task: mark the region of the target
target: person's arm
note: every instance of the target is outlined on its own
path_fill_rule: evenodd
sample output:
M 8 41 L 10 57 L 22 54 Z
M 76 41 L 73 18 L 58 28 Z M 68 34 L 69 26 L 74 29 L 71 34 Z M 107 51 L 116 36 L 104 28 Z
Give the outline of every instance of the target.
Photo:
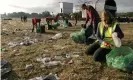
M 88 14 L 85 22 L 85 24 L 86 26 L 89 20 L 89 17 Z
M 93 24 L 94 22 L 95 17 L 93 9 L 92 11 L 91 9 L 89 13 L 90 15 L 89 14 L 90 20 L 90 24 Z
M 103 43 L 104 41 L 101 36 L 100 33 L 100 24 L 99 22 L 97 31 L 96 36 L 97 38 L 100 43 Z
M 54 18 L 55 21 L 58 21 L 59 15 L 58 13 Z
M 120 28 L 119 25 L 117 25 L 115 31 L 113 32 L 117 32 L 119 38 L 122 39 L 124 36 L 124 34 Z

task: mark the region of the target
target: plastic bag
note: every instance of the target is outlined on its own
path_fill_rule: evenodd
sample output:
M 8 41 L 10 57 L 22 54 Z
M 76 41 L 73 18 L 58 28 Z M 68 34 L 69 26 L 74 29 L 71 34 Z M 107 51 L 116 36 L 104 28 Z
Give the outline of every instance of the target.
M 130 63 L 126 68 L 129 73 L 133 73 L 133 61 L 131 62 Z
M 114 48 L 110 53 L 106 55 L 107 63 L 108 66 L 111 67 L 122 70 L 127 71 L 128 69 L 128 67 L 127 67 L 133 60 L 133 50 L 129 47 L 123 46 L 119 48 Z
M 120 47 L 121 46 L 121 42 L 120 38 L 117 37 L 118 34 L 115 32 L 112 34 L 112 37 L 116 47 Z
M 85 30 L 83 29 L 80 30 L 82 31 L 70 34 L 70 36 L 75 43 L 84 43 L 85 41 Z
M 58 22 L 56 22 L 52 24 L 52 28 L 57 29 L 58 26 L 60 26 L 60 23 Z
M 64 26 L 62 27 L 67 28 L 69 26 L 68 22 L 69 24 L 68 20 L 64 20 Z
M 88 25 L 88 26 L 85 31 L 85 36 L 89 38 L 93 33 L 93 26 L 92 25 Z
M 51 38 L 55 40 L 58 39 L 59 39 L 63 37 L 63 34 L 61 33 L 57 33 L 56 35 Z
M 39 25 L 41 26 L 37 26 L 36 32 L 39 33 L 45 33 L 45 25 Z

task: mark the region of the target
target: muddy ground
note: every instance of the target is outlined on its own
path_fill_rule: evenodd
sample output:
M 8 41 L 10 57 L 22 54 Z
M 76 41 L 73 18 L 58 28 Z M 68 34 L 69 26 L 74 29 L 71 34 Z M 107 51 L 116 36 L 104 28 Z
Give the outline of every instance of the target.
M 9 21 L 2 21 L 1 26 L 1 30 L 3 34 L 1 36 L 1 45 L 4 50 L 1 53 L 1 58 L 8 61 L 12 66 L 12 72 L 10 73 L 9 80 L 27 80 L 36 77 L 40 76 L 47 75 L 50 73 L 56 74 L 59 76 L 60 80 L 133 80 L 133 74 L 128 74 L 119 70 L 107 67 L 107 65 L 106 64 L 102 65 L 98 62 L 93 61 L 92 57 L 90 56 L 86 56 L 84 53 L 86 49 L 89 46 L 82 44 L 77 44 L 72 41 L 70 37 L 70 33 L 81 30 L 80 29 L 80 24 L 83 22 L 78 22 L 78 25 L 73 27 L 65 28 L 65 29 L 60 27 L 59 29 L 55 30 L 46 30 L 46 33 L 42 34 L 34 33 L 36 32 L 31 32 L 32 25 L 31 24 L 31 20 L 29 20 L 25 23 L 18 20 L 13 20 Z M 60 65 L 49 67 L 41 67 L 42 63 L 37 61 L 37 58 L 43 57 L 53 57 L 57 55 L 65 55 L 67 54 L 75 54 L 80 56 L 78 57 L 77 57 L 66 59 L 66 61 L 65 65 Z M 129 24 L 125 23 L 120 25 L 125 35 L 124 39 L 122 40 L 123 44 L 123 45 L 130 46 L 133 50 L 133 24 L 131 23 Z M 38 41 L 34 44 L 33 44 L 26 46 L 21 46 L 9 47 L 8 44 L 10 42 L 20 42 L 26 37 L 28 37 L 32 39 L 36 39 Z M 56 40 L 51 41 L 49 38 L 60 32 L 63 32 L 63 38 Z M 29 64 L 33 64 L 32 69 L 28 70 L 24 68 L 28 65 Z M 72 61 L 71 62 L 71 63 L 68 62 Z

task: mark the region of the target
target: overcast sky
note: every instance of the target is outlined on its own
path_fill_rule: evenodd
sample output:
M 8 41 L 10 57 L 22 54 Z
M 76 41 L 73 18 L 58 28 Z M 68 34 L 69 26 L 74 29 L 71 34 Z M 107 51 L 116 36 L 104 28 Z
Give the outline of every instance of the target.
M 76 4 L 77 5 L 84 3 L 86 1 L 91 1 L 89 0 L 2 0 L 0 3 L 0 13 L 4 13 L 4 12 L 8 13 L 15 12 L 20 12 L 20 11 L 32 13 L 33 12 L 39 13 L 44 11 L 47 10 L 51 12 L 59 12 L 59 2 L 65 1 L 66 2 L 70 2 L 74 3 L 74 8 Z M 117 5 L 117 8 L 118 12 L 133 12 L 133 0 L 115 0 Z M 95 4 L 96 0 L 90 0 L 94 2 Z M 100 0 L 101 2 L 105 0 Z

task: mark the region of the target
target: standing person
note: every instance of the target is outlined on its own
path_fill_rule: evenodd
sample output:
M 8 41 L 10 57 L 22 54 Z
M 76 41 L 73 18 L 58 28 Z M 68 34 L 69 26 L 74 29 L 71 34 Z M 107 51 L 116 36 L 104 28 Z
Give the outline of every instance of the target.
M 54 22 L 58 22 L 60 15 L 59 13 L 53 18 Z
M 93 57 L 95 61 L 101 61 L 99 62 L 107 60 L 106 59 L 106 54 L 108 54 L 111 50 L 111 49 L 115 48 L 115 45 L 113 40 L 112 35 L 114 32 L 117 33 L 117 38 L 118 36 L 121 40 L 124 36 L 124 35 L 120 28 L 118 23 L 117 23 L 115 19 L 111 14 L 109 11 L 103 11 L 101 17 L 102 21 L 99 23 L 96 36 L 97 36 L 98 42 L 95 42 L 89 46 L 90 47 L 86 50 L 86 54 L 89 55 L 93 55 Z
M 105 3 L 104 9 L 109 11 L 115 18 L 116 16 L 117 9 L 116 2 L 114 0 L 106 0 Z
M 88 5 L 90 6 L 86 6 L 86 4 L 82 4 L 82 9 L 87 11 L 87 16 L 85 24 L 86 27 L 89 20 L 90 18 L 90 22 L 89 25 L 86 30 L 85 32 L 86 40 L 87 45 L 89 42 L 89 44 L 93 42 L 94 42 L 95 38 L 96 39 L 95 35 L 97 30 L 98 23 L 100 22 L 100 17 L 98 13 L 93 7 L 94 6 Z M 92 36 L 92 37 L 94 39 L 88 38 Z
M 33 27 L 32 30 L 33 33 L 35 27 L 36 29 L 39 25 L 40 27 L 41 19 L 38 18 L 38 20 L 35 16 L 32 20 Z
M 47 17 L 45 18 L 48 26 L 48 30 L 52 29 L 52 25 L 51 27 L 53 18 L 49 17 Z
M 74 17 L 75 19 L 75 27 L 77 25 L 78 15 L 78 13 L 75 13 Z
M 27 22 L 27 16 L 25 14 L 25 22 Z
M 21 20 L 23 23 L 23 16 L 21 16 Z

